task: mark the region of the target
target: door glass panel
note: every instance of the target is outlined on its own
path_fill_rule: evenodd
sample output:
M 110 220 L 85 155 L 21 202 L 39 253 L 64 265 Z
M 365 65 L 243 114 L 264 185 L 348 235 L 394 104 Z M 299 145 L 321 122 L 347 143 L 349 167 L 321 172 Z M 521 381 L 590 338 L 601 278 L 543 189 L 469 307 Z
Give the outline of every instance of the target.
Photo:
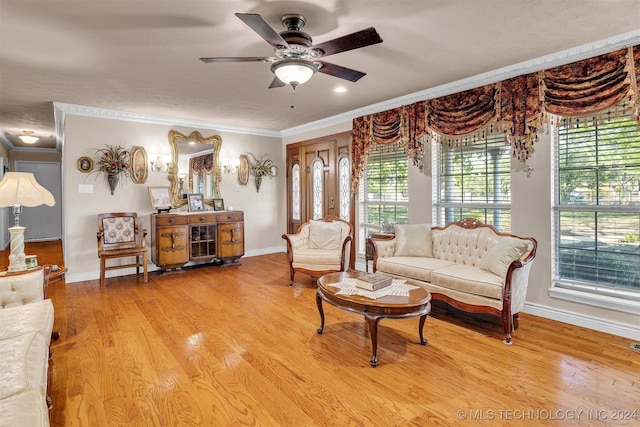
M 340 218 L 348 222 L 350 218 L 350 168 L 349 159 L 345 157 L 340 159 L 338 168 L 339 172 L 339 178 L 338 176 L 340 211 Z
M 300 220 L 301 214 L 301 199 L 300 176 L 300 169 L 299 164 L 294 164 L 292 170 L 292 212 L 293 220 Z
M 315 160 L 312 165 L 312 176 L 313 198 L 313 219 L 318 219 L 322 218 L 323 214 L 323 163 L 319 160 Z

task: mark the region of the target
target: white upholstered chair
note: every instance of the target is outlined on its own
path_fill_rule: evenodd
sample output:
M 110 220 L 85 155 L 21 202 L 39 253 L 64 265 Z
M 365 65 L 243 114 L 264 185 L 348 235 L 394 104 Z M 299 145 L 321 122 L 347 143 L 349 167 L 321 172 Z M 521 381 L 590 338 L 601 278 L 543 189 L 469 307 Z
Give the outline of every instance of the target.
M 353 237 L 353 233 L 351 224 L 335 216 L 328 216 L 318 220 L 311 220 L 302 224 L 295 234 L 283 234 L 282 238 L 287 241 L 287 251 L 290 270 L 290 286 L 292 286 L 295 273 L 302 272 L 316 278 L 322 275 L 334 272 L 343 271 L 349 268 L 351 242 Z

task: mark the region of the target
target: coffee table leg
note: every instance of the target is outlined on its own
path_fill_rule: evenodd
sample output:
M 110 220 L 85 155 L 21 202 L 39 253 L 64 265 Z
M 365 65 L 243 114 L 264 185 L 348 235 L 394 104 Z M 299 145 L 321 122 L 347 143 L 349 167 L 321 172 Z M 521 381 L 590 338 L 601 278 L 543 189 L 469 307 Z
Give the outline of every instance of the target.
M 426 345 L 428 341 L 424 338 L 423 333 L 423 329 L 426 319 L 427 315 L 422 315 L 424 316 L 420 316 L 419 325 L 419 329 L 418 329 L 420 340 L 420 344 L 425 345 Z
M 317 305 L 321 320 L 321 324 L 317 331 L 318 335 L 323 333 L 324 324 L 325 320 L 323 308 L 322 303 L 322 299 L 318 293 L 316 295 L 316 299 Z
M 371 317 L 365 314 L 365 318 L 368 324 L 371 338 L 372 348 L 372 357 L 370 363 L 371 366 L 374 367 L 378 366 L 377 349 L 377 334 L 378 325 L 380 318 L 378 317 Z

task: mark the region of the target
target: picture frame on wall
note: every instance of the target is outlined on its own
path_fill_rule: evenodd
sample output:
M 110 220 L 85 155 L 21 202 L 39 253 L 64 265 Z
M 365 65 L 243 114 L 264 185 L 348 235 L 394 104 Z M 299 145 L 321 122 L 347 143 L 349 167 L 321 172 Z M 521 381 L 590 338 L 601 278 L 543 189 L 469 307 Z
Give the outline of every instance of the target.
M 89 157 L 83 156 L 78 159 L 77 163 L 77 167 L 80 172 L 84 173 L 88 173 L 92 171 L 94 166 L 94 164 L 93 160 Z
M 246 185 L 249 179 L 250 167 L 248 156 L 243 154 L 239 158 L 240 160 L 237 172 L 237 177 L 239 185 Z
M 149 194 L 151 202 L 152 208 L 158 210 L 158 212 L 167 211 L 171 210 L 171 200 L 170 196 L 169 187 L 157 187 L 149 186 Z
M 202 193 L 191 193 L 187 195 L 188 199 L 188 208 L 189 212 L 193 212 L 204 211 L 205 207 L 204 206 L 204 198 Z
M 131 177 L 133 182 L 137 184 L 141 184 L 145 183 L 148 175 L 148 168 L 147 155 L 146 151 L 144 147 L 138 146 L 134 146 L 131 150 L 130 154 L 131 166 Z
M 223 199 L 213 199 L 213 205 L 214 211 L 220 211 L 225 210 L 224 203 Z

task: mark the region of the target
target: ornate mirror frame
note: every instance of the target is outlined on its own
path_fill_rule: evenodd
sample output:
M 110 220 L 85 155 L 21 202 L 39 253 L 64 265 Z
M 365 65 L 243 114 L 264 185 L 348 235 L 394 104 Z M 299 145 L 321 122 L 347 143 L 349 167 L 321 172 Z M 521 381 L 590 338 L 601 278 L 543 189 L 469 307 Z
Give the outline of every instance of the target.
M 176 131 L 171 130 L 168 135 L 169 142 L 171 150 L 171 162 L 168 166 L 168 178 L 170 182 L 170 193 L 172 206 L 176 208 L 187 204 L 187 200 L 183 199 L 179 191 L 178 164 L 180 152 L 180 148 L 191 142 L 198 144 L 210 144 L 211 147 L 202 146 L 202 150 L 206 150 L 211 149 L 213 154 L 213 168 L 212 177 L 213 181 L 212 185 L 214 193 L 213 197 L 205 198 L 205 203 L 209 205 L 213 206 L 213 199 L 220 199 L 219 184 L 221 180 L 221 172 L 218 166 L 219 162 L 219 157 L 222 141 L 220 136 L 216 135 L 205 138 L 197 131 L 193 131 L 188 137 Z

